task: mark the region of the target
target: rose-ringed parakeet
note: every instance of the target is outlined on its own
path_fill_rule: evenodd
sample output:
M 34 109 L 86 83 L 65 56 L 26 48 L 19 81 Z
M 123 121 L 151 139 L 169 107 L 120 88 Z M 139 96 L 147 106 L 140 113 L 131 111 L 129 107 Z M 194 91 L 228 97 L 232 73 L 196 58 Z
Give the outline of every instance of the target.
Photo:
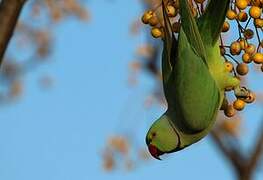
M 220 56 L 219 41 L 219 37 L 229 4 L 229 0 L 210 0 L 203 15 L 197 19 L 193 17 L 190 7 L 187 0 L 179 0 L 180 7 L 181 25 L 177 40 L 172 32 L 172 28 L 165 8 L 166 8 L 164 1 L 162 1 L 164 28 L 162 64 L 163 87 L 168 106 L 167 111 L 157 120 L 153 124 L 149 130 L 146 137 L 146 141 L 149 150 L 152 156 L 159 159 L 159 156 L 165 153 L 170 153 L 178 151 L 198 141 L 208 134 L 213 126 L 218 112 L 224 99 L 224 92 L 225 88 L 234 87 L 239 87 L 239 80 L 231 75 L 226 69 L 224 65 L 224 59 Z

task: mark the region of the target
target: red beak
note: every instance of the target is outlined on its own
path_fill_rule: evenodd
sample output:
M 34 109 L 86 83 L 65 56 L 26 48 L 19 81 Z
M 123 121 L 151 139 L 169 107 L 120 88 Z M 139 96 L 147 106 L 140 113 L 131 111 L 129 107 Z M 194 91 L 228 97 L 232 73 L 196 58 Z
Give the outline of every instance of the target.
M 151 155 L 155 158 L 159 160 L 161 160 L 159 156 L 165 153 L 163 153 L 163 152 L 158 149 L 158 148 L 151 144 L 149 144 L 148 147 L 148 149 Z

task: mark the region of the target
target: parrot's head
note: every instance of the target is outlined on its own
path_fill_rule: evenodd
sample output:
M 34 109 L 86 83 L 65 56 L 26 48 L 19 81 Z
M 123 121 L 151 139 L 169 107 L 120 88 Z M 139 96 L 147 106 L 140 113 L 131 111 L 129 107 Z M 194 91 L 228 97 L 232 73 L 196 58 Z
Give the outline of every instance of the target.
M 160 156 L 166 153 L 171 153 L 176 151 L 179 150 L 180 144 L 179 136 L 177 132 L 174 128 L 172 123 L 166 115 L 162 115 L 159 119 L 155 121 L 149 130 L 146 137 L 146 143 L 148 147 L 148 149 L 151 155 L 155 158 L 159 160 L 161 160 L 159 156 Z

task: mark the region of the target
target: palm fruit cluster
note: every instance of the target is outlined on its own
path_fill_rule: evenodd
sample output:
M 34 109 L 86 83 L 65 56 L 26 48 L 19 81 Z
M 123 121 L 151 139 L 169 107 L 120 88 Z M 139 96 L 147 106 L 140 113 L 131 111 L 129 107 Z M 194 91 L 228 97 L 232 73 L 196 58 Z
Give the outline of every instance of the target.
M 242 80 L 242 77 L 249 73 L 249 65 L 253 63 L 263 72 L 263 52 L 262 54 L 263 42 L 262 36 L 263 30 L 263 21 L 262 14 L 263 0 L 230 0 L 230 4 L 222 30 L 220 38 L 221 42 L 219 46 L 222 58 L 225 62 L 226 69 L 234 75 L 238 79 Z M 235 98 L 230 104 L 226 98 L 222 105 L 221 109 L 227 117 L 233 117 L 237 111 L 242 111 L 246 105 L 255 101 L 255 95 L 252 91 L 245 87 L 241 87 L 237 89 L 230 88 L 225 90 L 226 93 L 234 90 Z M 164 38 L 164 29 L 161 5 L 161 0 L 152 10 L 147 10 L 143 15 L 141 19 L 143 23 L 149 25 L 151 28 L 151 35 L 155 38 Z M 176 35 L 179 33 L 180 27 L 179 0 L 165 0 L 166 10 L 172 25 L 173 31 Z M 194 17 L 198 18 L 204 13 L 208 0 L 187 0 L 190 6 Z

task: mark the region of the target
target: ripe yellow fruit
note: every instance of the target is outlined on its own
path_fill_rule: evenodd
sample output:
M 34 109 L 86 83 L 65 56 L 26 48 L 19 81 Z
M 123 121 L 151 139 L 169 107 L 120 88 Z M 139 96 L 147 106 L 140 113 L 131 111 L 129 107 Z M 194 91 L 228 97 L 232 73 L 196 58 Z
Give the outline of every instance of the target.
M 154 12 L 150 10 L 148 11 L 146 11 L 143 15 L 141 19 L 144 24 L 148 24 L 151 17 L 152 18 L 154 14 Z
M 175 17 L 177 13 L 175 7 L 171 5 L 168 5 L 167 8 L 167 13 L 169 17 Z
M 227 12 L 226 16 L 229 20 L 233 20 L 236 19 L 237 15 L 235 11 L 229 9 Z
M 238 15 L 238 20 L 242 22 L 246 22 L 248 18 L 248 16 L 246 12 L 240 12 Z
M 230 28 L 230 24 L 229 23 L 225 21 L 223 24 L 222 31 L 223 32 L 227 32 Z
M 248 67 L 245 63 L 241 63 L 237 65 L 236 70 L 238 74 L 243 76 L 247 74 L 249 72 L 249 68 Z
M 236 6 L 241 10 L 245 9 L 248 5 L 248 2 L 245 0 L 236 0 Z
M 260 18 L 262 12 L 261 8 L 260 8 L 257 6 L 252 6 L 249 11 L 250 16 L 255 19 Z
M 233 105 L 234 109 L 238 110 L 239 111 L 243 110 L 245 106 L 245 102 L 243 100 L 239 99 L 238 99 L 234 101 Z
M 159 24 L 159 21 L 156 15 L 154 15 L 149 19 L 148 23 L 152 26 L 157 26 L 155 25 Z
M 263 54 L 261 53 L 255 53 L 252 58 L 252 59 L 256 64 L 260 64 L 263 63 Z
M 225 68 L 228 72 L 232 72 L 234 67 L 232 63 L 228 61 L 227 61 L 223 64 L 225 64 Z
M 255 18 L 254 23 L 257 28 L 262 28 L 263 26 L 263 19 L 256 19 Z
M 245 52 L 242 56 L 242 60 L 243 62 L 248 64 L 248 63 L 252 62 L 250 55 L 246 53 Z
M 236 113 L 236 111 L 233 106 L 234 105 L 228 105 L 228 106 L 224 111 L 225 116 L 229 117 L 233 117 Z
M 159 28 L 154 27 L 153 29 L 152 27 L 151 33 L 154 38 L 158 38 L 162 37 L 162 33 L 163 34 L 161 29 Z
M 241 47 L 239 42 L 235 41 L 231 43 L 230 48 L 230 52 L 232 55 L 236 55 L 240 54 L 241 50 Z
M 242 37 L 239 41 L 241 49 L 244 50 L 247 45 L 247 43 L 245 39 L 243 38 Z
M 256 51 L 256 48 L 254 44 L 248 44 L 246 48 L 245 47 L 245 52 L 249 54 L 249 55 L 253 55 Z

